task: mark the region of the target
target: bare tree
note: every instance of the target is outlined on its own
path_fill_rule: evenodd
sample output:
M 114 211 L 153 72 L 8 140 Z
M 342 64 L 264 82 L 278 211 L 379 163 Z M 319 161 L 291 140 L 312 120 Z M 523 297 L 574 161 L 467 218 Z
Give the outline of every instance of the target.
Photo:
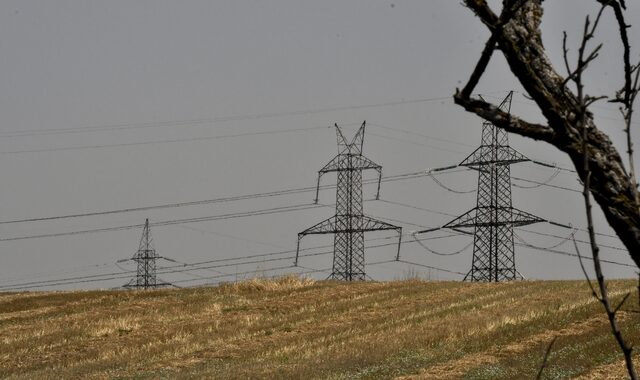
M 569 62 L 566 33 L 563 42 L 564 60 L 567 76 L 563 78 L 552 65 L 542 43 L 540 24 L 543 12 L 540 0 L 505 0 L 499 16 L 488 6 L 485 0 L 465 0 L 465 4 L 474 11 L 491 33 L 477 64 L 465 87 L 456 91 L 454 98 L 457 104 L 508 131 L 538 140 L 548 142 L 569 155 L 583 184 L 583 191 L 591 248 L 598 287 L 598 292 L 593 286 L 581 261 L 581 265 L 593 294 L 604 307 L 613 334 L 624 355 L 628 374 L 633 379 L 638 379 L 631 356 L 633 349 L 622 335 L 616 315 L 630 294 L 626 294 L 616 308 L 612 306 L 599 259 L 599 248 L 595 238 L 590 199 L 591 194 L 601 207 L 608 222 L 626 246 L 632 259 L 640 268 L 640 201 L 634 169 L 631 124 L 634 102 L 639 91 L 640 64 L 632 65 L 630 61 L 630 45 L 624 13 L 626 6 L 624 0 L 594 0 L 602 5 L 593 23 L 586 18 L 576 66 L 572 68 Z M 625 168 L 623 160 L 607 135 L 598 129 L 588 108 L 592 103 L 607 97 L 585 95 L 582 77 L 589 64 L 598 57 L 602 44 L 588 51 L 588 43 L 593 37 L 604 11 L 612 9 L 618 26 L 623 52 L 622 62 L 623 86 L 610 101 L 620 104 L 627 140 L 628 172 Z M 512 72 L 539 107 L 547 121 L 547 125 L 535 124 L 510 115 L 482 99 L 472 99 L 471 94 L 478 83 L 496 50 L 502 51 Z M 538 376 L 540 378 L 549 354 L 550 346 Z M 575 86 L 575 94 L 569 87 L 570 82 Z
M 576 94 L 569 88 L 568 79 L 560 75 L 548 58 L 541 37 L 540 24 L 543 12 L 540 0 L 504 0 L 501 14 L 497 14 L 488 6 L 485 0 L 464 0 L 465 4 L 474 11 L 491 33 L 477 64 L 464 88 L 456 92 L 454 100 L 457 104 L 508 131 L 549 143 L 568 154 L 573 163 L 580 178 L 584 182 L 587 176 L 585 169 L 582 139 L 584 125 L 587 134 L 586 145 L 591 175 L 589 190 L 602 209 L 607 220 L 628 250 L 632 259 L 640 268 L 640 217 L 637 188 L 634 175 L 627 171 L 622 158 L 607 135 L 598 129 L 588 109 L 583 112 L 582 105 Z M 546 125 L 528 122 L 500 110 L 494 105 L 471 95 L 489 63 L 491 56 L 498 49 L 506 59 L 510 69 L 542 112 L 547 121 Z M 624 50 L 623 62 L 624 86 L 614 99 L 621 104 L 626 113 L 625 122 L 628 131 L 631 121 L 633 101 L 637 92 L 638 69 L 629 62 L 630 49 L 624 13 L 624 3 L 620 0 L 594 0 L 613 10 L 620 29 L 620 37 Z M 632 157 L 631 139 L 629 136 L 627 149 Z M 582 63 L 588 65 L 589 60 Z

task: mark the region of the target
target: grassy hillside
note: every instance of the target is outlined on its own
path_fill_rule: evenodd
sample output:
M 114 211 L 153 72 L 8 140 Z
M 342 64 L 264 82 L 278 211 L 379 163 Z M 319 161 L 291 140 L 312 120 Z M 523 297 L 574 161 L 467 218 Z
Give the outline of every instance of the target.
M 550 339 L 558 337 L 544 378 L 624 378 L 624 366 L 600 307 L 589 294 L 586 284 L 581 281 L 526 281 L 501 284 L 407 281 L 347 284 L 285 278 L 274 281 L 258 280 L 212 288 L 146 291 L 45 292 L 0 294 L 0 377 L 20 379 L 45 378 L 211 378 L 216 379 L 275 378 L 372 379 L 402 377 L 432 379 L 499 379 L 534 378 Z M 628 337 L 640 344 L 640 316 L 623 311 L 622 324 Z M 628 291 L 636 293 L 635 281 L 617 281 L 610 284 L 616 299 Z M 627 309 L 637 308 L 635 294 Z

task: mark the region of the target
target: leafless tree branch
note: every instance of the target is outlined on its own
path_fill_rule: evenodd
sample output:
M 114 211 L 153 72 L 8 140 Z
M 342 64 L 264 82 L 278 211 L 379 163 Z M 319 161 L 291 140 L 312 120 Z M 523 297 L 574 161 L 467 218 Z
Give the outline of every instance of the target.
M 601 208 L 608 222 L 628 249 L 633 260 L 640 268 L 640 217 L 636 184 L 633 178 L 629 176 L 620 155 L 607 135 L 596 127 L 591 112 L 583 110 L 577 96 L 568 88 L 566 79 L 557 73 L 547 56 L 541 37 L 540 24 L 543 11 L 540 0 L 530 0 L 523 3 L 517 2 L 518 8 L 509 7 L 512 11 L 503 11 L 500 18 L 484 0 L 464 0 L 465 5 L 485 24 L 491 33 L 490 41 L 495 40 L 495 44 L 487 44 L 470 80 L 463 88 L 454 95 L 454 102 L 511 132 L 550 143 L 569 155 L 581 180 L 585 183 L 582 125 L 586 128 L 589 165 L 591 174 L 589 191 Z M 537 104 L 547 121 L 547 126 L 526 122 L 516 117 L 511 117 L 514 121 L 495 111 L 496 107 L 480 100 L 470 98 L 472 93 L 489 63 L 491 56 L 497 49 L 503 54 L 511 70 L 529 95 Z M 622 2 L 610 0 L 596 0 L 606 7 L 612 7 L 618 18 L 624 19 Z M 572 71 L 581 70 L 598 55 L 596 50 L 583 55 L 583 61 Z M 624 31 L 624 45 L 629 45 L 625 24 Z M 600 98 L 587 98 L 587 105 Z M 586 31 L 593 30 L 593 24 L 589 24 Z M 516 2 L 508 1 L 506 5 L 513 6 Z M 586 116 L 584 121 L 579 120 L 582 113 Z M 623 87 L 632 88 L 632 84 Z
M 595 296 L 603 306 L 607 315 L 612 333 L 623 353 L 628 373 L 631 379 L 638 379 L 631 355 L 633 349 L 625 340 L 619 327 L 617 319 L 617 313 L 630 294 L 627 294 L 616 308 L 612 309 L 607 287 L 599 258 L 600 250 L 596 240 L 590 197 L 590 188 L 591 174 L 588 144 L 588 135 L 586 121 L 588 98 L 584 93 L 584 86 L 582 80 L 582 75 L 587 66 L 586 62 L 592 59 L 593 54 L 589 54 L 585 59 L 585 53 L 588 42 L 593 36 L 604 7 L 603 5 L 598 14 L 596 21 L 590 29 L 589 17 L 586 18 L 582 40 L 578 55 L 578 62 L 577 69 L 571 77 L 576 86 L 578 100 L 580 105 L 579 124 L 582 129 L 583 171 L 586 174 L 582 192 L 584 200 L 587 219 L 587 226 L 596 277 L 599 289 L 599 296 Z M 587 276 L 587 281 L 591 284 Z
M 567 78 L 559 75 L 547 57 L 541 36 L 542 0 L 518 1 L 503 1 L 503 9 L 499 18 L 484 0 L 464 0 L 464 2 L 489 29 L 491 36 L 466 86 L 453 97 L 457 104 L 508 131 L 550 143 L 569 155 L 583 184 L 583 195 L 587 217 L 588 230 L 598 287 L 596 291 L 585 270 L 577 245 L 574 241 L 580 264 L 594 296 L 603 304 L 612 332 L 624 355 L 628 373 L 633 380 L 638 378 L 631 358 L 632 348 L 623 338 L 616 316 L 629 295 L 625 296 L 617 307 L 612 308 L 602 270 L 592 216 L 591 194 L 601 207 L 608 222 L 622 240 L 636 264 L 640 267 L 640 202 L 634 171 L 630 127 L 634 100 L 639 91 L 640 67 L 630 65 L 630 47 L 623 10 L 627 8 L 623 0 L 595 0 L 602 5 L 593 23 L 588 16 L 585 21 L 576 67 L 572 69 L 569 63 L 566 32 L 563 37 L 564 64 L 567 71 Z M 600 96 L 592 97 L 584 93 L 582 74 L 599 55 L 601 44 L 588 51 L 589 42 L 593 39 L 604 10 L 613 8 L 623 46 L 624 86 L 616 95 L 615 102 L 621 102 L 627 136 L 627 150 L 630 174 L 626 170 L 621 157 L 607 135 L 598 130 L 587 107 L 604 97 Z M 484 73 L 495 50 L 501 51 L 508 63 L 511 70 L 547 119 L 548 125 L 533 124 L 500 112 L 495 106 L 481 100 L 471 98 L 471 94 Z M 568 88 L 569 83 L 575 84 L 576 94 Z
M 572 237 L 573 242 L 576 253 L 578 257 L 581 268 L 589 286 L 593 297 L 597 299 L 599 301 L 601 301 L 600 297 L 596 291 L 587 272 L 583 262 L 581 253 L 578 247 L 575 238 L 576 237 Z
M 540 380 L 542 377 L 543 371 L 547 365 L 549 356 L 550 356 L 551 350 L 557 338 L 558 337 L 554 337 L 549 344 L 545 353 L 542 364 L 541 365 L 538 373 L 536 377 L 536 380 Z

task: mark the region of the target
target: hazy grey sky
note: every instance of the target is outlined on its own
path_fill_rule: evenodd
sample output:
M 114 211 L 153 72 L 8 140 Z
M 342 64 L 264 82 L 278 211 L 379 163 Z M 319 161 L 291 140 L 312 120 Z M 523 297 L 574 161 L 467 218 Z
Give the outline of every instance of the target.
M 332 123 L 343 124 L 349 137 L 364 119 L 368 120 L 364 154 L 381 165 L 388 176 L 459 163 L 479 144 L 481 121 L 453 104 L 451 94 L 466 82 L 487 37 L 485 27 L 458 1 L 299 1 L 20 1 L 0 2 L 0 174 L 0 221 L 201 200 L 313 186 L 319 169 L 337 153 Z M 296 212 L 151 228 L 158 253 L 186 263 L 292 249 L 298 232 L 333 214 L 329 207 Z M 122 271 L 112 263 L 136 252 L 141 228 L 124 231 L 0 242 L 0 285 Z M 259 199 L 64 220 L 0 225 L 0 239 L 135 224 L 149 217 L 152 222 L 250 211 L 312 202 L 313 192 Z M 365 213 L 402 221 L 406 231 L 441 225 L 475 206 L 475 194 L 453 195 L 426 178 L 383 183 L 382 199 L 438 211 L 446 215 L 375 201 L 365 202 Z M 549 187 L 530 189 L 513 188 L 514 206 L 546 218 L 585 227 L 580 194 Z M 590 1 L 546 0 L 543 36 L 553 62 L 560 66 L 562 31 L 566 29 L 575 48 L 585 14 L 597 11 Z M 588 79 L 590 94 L 612 94 L 621 82 L 617 31 L 610 14 L 605 15 L 597 40 L 606 44 Z M 517 269 L 528 278 L 580 278 L 577 259 L 517 246 Z M 541 120 L 535 106 L 525 98 L 501 57 L 496 57 L 477 90 L 496 102 L 510 90 L 516 90 L 512 111 L 536 122 Z M 402 254 L 408 260 L 466 273 L 471 265 L 471 249 L 452 257 L 434 256 L 415 244 L 405 244 Z M 512 146 L 531 158 L 571 167 L 566 157 L 547 145 L 511 136 Z M 598 124 L 622 147 L 622 126 L 616 108 L 604 103 L 594 108 Z M 565 236 L 570 232 L 544 223 L 516 233 L 530 243 L 550 247 L 561 240 L 526 231 Z M 410 268 L 399 263 L 368 267 L 373 279 L 403 278 Z M 440 180 L 461 191 L 475 188 L 477 177 L 472 171 L 440 176 Z M 512 166 L 513 176 L 544 181 L 554 171 L 529 164 Z M 470 238 L 458 237 L 429 242 L 435 250 L 454 251 L 470 243 Z M 640 6 L 628 1 L 631 38 L 640 42 Z M 215 269 L 227 273 L 289 265 L 292 261 L 282 261 Z M 393 246 L 367 250 L 367 262 L 393 258 Z M 304 267 L 330 268 L 331 254 L 301 260 Z M 579 189 L 575 175 L 562 171 L 551 184 Z M 217 275 L 210 270 L 162 276 L 173 281 Z M 631 264 L 624 251 L 602 248 L 605 258 Z M 117 280 L 77 284 L 70 287 L 115 287 L 127 281 Z M 633 276 L 633 268 L 605 265 L 610 276 Z M 310 130 L 226 138 L 211 137 L 301 128 Z M 305 238 L 304 247 L 332 244 L 328 236 Z M 455 275 L 417 268 L 422 275 L 440 279 L 458 279 Z M 325 204 L 333 204 L 334 190 L 323 190 L 319 199 Z M 619 240 L 602 236 L 602 244 L 621 248 Z M 613 233 L 598 214 L 598 229 L 605 234 Z M 372 199 L 375 188 L 367 185 L 364 195 Z M 371 233 L 369 239 L 393 236 L 388 233 Z M 417 100 L 399 105 L 355 107 Z M 570 243 L 556 249 L 573 253 Z M 148 143 L 168 140 L 192 140 L 167 143 Z M 392 240 L 371 240 L 372 245 Z

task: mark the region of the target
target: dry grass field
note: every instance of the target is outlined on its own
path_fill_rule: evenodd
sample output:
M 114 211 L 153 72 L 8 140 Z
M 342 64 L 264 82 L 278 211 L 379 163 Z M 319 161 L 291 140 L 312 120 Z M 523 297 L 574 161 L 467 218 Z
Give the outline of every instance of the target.
M 400 378 L 419 379 L 534 379 L 549 341 L 557 337 L 544 379 L 578 378 L 585 379 L 624 378 L 624 366 L 600 306 L 591 296 L 584 281 L 528 281 L 498 284 L 473 284 L 457 282 L 396 281 L 347 284 L 286 277 L 276 280 L 254 280 L 211 288 L 169 289 L 150 291 L 105 291 L 0 293 L 0 377 L 12 379 L 104 379 L 206 378 L 211 379 L 287 378 L 356 379 Z M 621 315 L 624 331 L 631 340 L 640 344 L 640 315 L 622 311 Z M 626 291 L 634 294 L 627 310 L 637 308 L 636 283 L 632 281 L 615 281 L 610 283 L 612 293 L 618 301 Z

